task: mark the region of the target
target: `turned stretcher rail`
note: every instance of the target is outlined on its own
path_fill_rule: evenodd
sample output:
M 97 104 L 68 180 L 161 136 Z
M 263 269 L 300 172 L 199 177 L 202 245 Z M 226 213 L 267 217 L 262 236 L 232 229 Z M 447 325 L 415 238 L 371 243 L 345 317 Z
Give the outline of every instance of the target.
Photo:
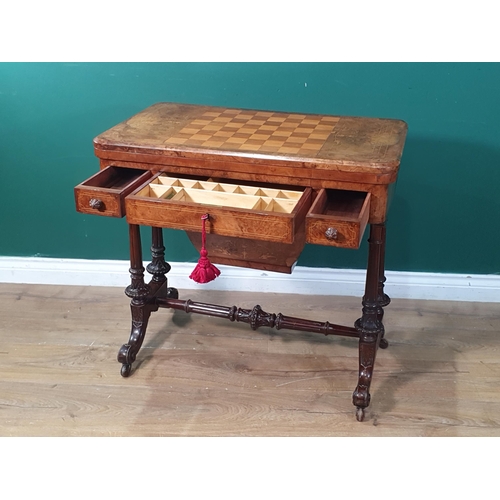
M 193 313 L 228 319 L 234 321 L 248 323 L 254 331 L 261 326 L 279 329 L 286 329 L 318 333 L 326 335 L 338 335 L 359 338 L 359 333 L 356 328 L 332 324 L 328 322 L 321 322 L 304 319 L 285 316 L 280 313 L 277 314 L 264 312 L 258 304 L 252 309 L 244 309 L 233 306 L 224 306 L 192 301 L 167 298 L 156 298 L 156 304 L 160 307 L 170 308 L 184 311 L 187 313 Z

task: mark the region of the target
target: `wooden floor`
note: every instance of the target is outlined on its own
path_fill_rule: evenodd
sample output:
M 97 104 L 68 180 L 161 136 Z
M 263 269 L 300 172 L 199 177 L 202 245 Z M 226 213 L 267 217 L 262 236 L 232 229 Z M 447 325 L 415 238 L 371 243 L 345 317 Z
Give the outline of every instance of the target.
M 386 309 L 385 326 L 390 348 L 378 352 L 372 387 L 372 402 L 363 423 L 356 422 L 351 396 L 357 382 L 357 341 L 353 339 L 265 329 L 253 331 L 245 324 L 163 309 L 153 314 L 142 350 L 135 364 L 137 368 L 128 379 L 121 378 L 116 357 L 119 347 L 127 341 L 130 329 L 129 300 L 120 288 L 78 287 L 0 284 L 0 436 L 500 436 L 500 358 L 499 354 L 500 308 L 497 304 L 396 300 Z M 250 308 L 259 303 L 265 311 L 350 325 L 361 315 L 358 298 L 217 292 L 180 291 L 181 298 Z

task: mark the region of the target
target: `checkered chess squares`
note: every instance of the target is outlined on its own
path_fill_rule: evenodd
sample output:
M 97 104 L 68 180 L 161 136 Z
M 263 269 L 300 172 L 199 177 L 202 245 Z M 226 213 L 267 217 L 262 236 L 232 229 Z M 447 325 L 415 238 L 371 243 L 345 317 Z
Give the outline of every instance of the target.
M 265 153 L 277 153 L 309 156 L 319 151 L 335 127 L 340 118 L 328 116 L 318 116 L 228 109 L 220 112 L 210 110 L 191 122 L 170 138 L 165 141 L 166 145 L 182 145 L 190 147 L 197 147 Z

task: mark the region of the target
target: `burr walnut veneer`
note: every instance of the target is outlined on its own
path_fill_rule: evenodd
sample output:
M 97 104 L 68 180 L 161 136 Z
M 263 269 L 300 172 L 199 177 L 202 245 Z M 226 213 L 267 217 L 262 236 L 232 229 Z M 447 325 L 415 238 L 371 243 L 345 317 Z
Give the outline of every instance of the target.
M 132 329 L 129 341 L 119 350 L 118 359 L 122 364 L 121 375 L 128 376 L 144 339 L 150 314 L 161 306 L 249 323 L 253 329 L 264 326 L 347 336 L 359 339 L 359 376 L 353 399 L 358 420 L 362 420 L 370 399 L 369 391 L 377 349 L 389 346 L 384 338 L 383 309 L 391 300 L 384 292 L 385 221 L 391 192 L 397 177 L 407 129 L 406 124 L 399 120 L 332 116 L 223 108 L 159 102 L 93 139 L 96 155 L 100 161 L 100 171 L 74 188 L 78 212 L 128 219 L 130 237 L 131 283 L 125 291 L 131 299 Z M 201 217 L 208 213 L 206 247 L 212 262 L 289 273 L 306 243 L 357 249 L 366 227 L 370 226 L 368 267 L 362 314 L 352 327 L 267 313 L 257 306 L 249 310 L 178 299 L 178 290 L 167 285 L 166 275 L 171 267 L 165 262 L 162 227 L 185 230 L 197 249 L 201 246 Z M 153 276 L 149 282 L 145 281 L 139 229 L 140 225 L 152 227 L 152 260 L 146 269 Z

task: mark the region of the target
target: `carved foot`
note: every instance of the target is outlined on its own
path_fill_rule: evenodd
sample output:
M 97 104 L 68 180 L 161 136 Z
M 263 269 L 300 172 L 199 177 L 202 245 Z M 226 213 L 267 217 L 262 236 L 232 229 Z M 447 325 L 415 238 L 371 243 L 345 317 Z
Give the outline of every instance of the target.
M 357 407 L 356 412 L 356 418 L 358 422 L 362 422 L 363 421 L 365 416 L 365 412 L 364 408 L 360 407 Z
M 357 420 L 361 422 L 360 417 L 364 417 L 364 410 L 369 406 L 371 397 L 369 392 L 372 379 L 377 347 L 378 335 L 383 333 L 383 329 L 378 333 L 371 333 L 361 330 L 360 334 L 359 349 L 359 374 L 358 383 L 353 393 L 353 403 L 357 410 Z M 363 325 L 363 319 L 359 322 Z
M 370 376 L 365 376 L 364 380 L 360 381 L 360 382 L 353 393 L 353 404 L 358 408 L 364 409 L 369 406 L 371 397 L 369 393 L 369 386 L 371 377 L 371 373 Z
M 129 376 L 131 372 L 132 366 L 131 364 L 123 364 L 121 368 L 121 372 L 120 372 L 122 377 L 127 377 Z
M 167 287 L 167 291 L 166 298 L 173 299 L 177 299 L 179 298 L 179 294 L 177 289 L 172 287 L 168 288 Z
M 122 363 L 121 372 L 120 372 L 122 377 L 127 377 L 131 374 L 132 368 L 132 363 L 136 360 L 136 355 L 132 351 L 132 346 L 129 344 L 124 344 L 120 349 L 117 358 L 118 362 Z
M 141 347 L 144 339 L 150 314 L 151 314 L 151 308 L 145 304 L 139 304 L 132 302 L 131 306 L 132 318 L 132 326 L 130 338 L 128 343 L 123 345 L 120 349 L 117 358 L 118 362 L 122 363 L 121 374 L 123 377 L 127 377 L 131 374 L 132 366 Z
M 381 349 L 385 349 L 388 348 L 389 344 L 387 340 L 384 338 L 383 337 L 380 341 L 379 346 Z

